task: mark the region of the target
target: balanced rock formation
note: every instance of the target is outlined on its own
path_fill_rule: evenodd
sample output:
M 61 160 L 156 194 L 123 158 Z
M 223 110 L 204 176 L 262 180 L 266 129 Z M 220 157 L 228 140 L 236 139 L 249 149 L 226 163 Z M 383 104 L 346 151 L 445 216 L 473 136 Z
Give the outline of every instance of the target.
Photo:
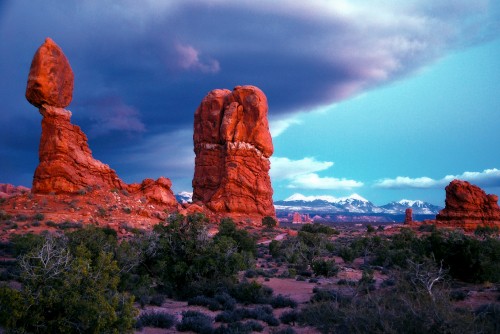
M 194 122 L 194 149 L 196 156 L 193 183 L 193 203 L 200 202 L 216 213 L 223 213 L 236 218 L 242 218 L 247 217 L 254 220 L 264 216 L 276 216 L 272 198 L 273 192 L 269 175 L 270 163 L 269 158 L 274 151 L 267 118 L 268 108 L 266 96 L 261 90 L 253 86 L 236 86 L 232 92 L 226 89 L 217 89 L 210 92 L 202 101 L 195 113 Z
M 445 188 L 446 192 L 445 208 L 439 212 L 436 218 L 438 224 L 443 224 L 464 229 L 469 231 L 473 230 L 479 226 L 496 226 L 500 227 L 500 209 L 498 205 L 498 195 L 486 194 L 482 189 L 477 186 L 473 185 L 466 181 L 454 180 Z
M 119 178 L 114 170 L 107 165 L 93 158 L 86 136 L 78 126 L 71 124 L 71 112 L 63 108 L 70 104 L 72 97 L 74 76 L 68 61 L 60 47 L 48 37 L 44 43 L 37 51 L 33 59 L 29 75 L 26 92 L 26 97 L 29 102 L 38 108 L 43 117 L 42 122 L 42 132 L 39 149 L 39 163 L 33 178 L 32 192 L 37 194 L 60 193 L 76 193 L 92 189 L 113 189 L 139 193 L 152 201 L 172 206 L 178 205 L 171 188 L 170 180 L 162 177 L 156 181 L 148 179 L 139 185 L 128 185 Z

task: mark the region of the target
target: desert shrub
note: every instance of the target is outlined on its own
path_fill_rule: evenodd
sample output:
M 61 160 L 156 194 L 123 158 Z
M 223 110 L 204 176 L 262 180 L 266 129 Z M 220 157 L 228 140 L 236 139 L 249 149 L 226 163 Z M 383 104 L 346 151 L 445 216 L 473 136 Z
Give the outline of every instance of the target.
M 57 228 L 58 226 L 58 224 L 53 221 L 46 221 L 45 224 L 46 226 L 51 227 Z
M 17 229 L 18 229 L 18 224 L 12 221 L 9 220 L 7 221 L 3 224 L 4 230 Z
M 323 333 L 435 333 L 463 333 L 478 332 L 479 326 L 471 312 L 456 309 L 450 302 L 450 297 L 445 285 L 439 281 L 434 287 L 431 294 L 425 288 L 421 288 L 420 280 L 422 271 L 416 272 L 409 270 L 403 270 L 397 278 L 396 284 L 383 294 L 362 294 L 356 293 L 347 297 L 335 291 L 320 289 L 314 289 L 315 294 L 310 303 L 303 308 L 298 317 L 298 322 L 303 325 L 313 326 Z M 425 271 L 430 268 L 420 268 Z M 433 271 L 428 272 L 432 277 Z
M 296 280 L 297 281 L 302 281 L 302 282 L 306 281 L 306 278 L 300 275 L 297 275 Z
M 38 221 L 42 221 L 46 218 L 45 217 L 42 213 L 36 213 L 33 217 L 33 219 Z
M 315 274 L 315 275 L 320 276 L 329 277 L 336 276 L 340 269 L 334 260 L 328 260 L 320 259 L 312 262 L 312 268 Z
M 162 328 L 166 329 L 170 328 L 175 324 L 176 320 L 175 316 L 171 315 L 171 314 L 159 311 L 148 311 L 150 312 L 145 312 L 140 315 L 137 319 L 135 326 L 136 328 L 141 329 L 144 327 L 149 327 Z
M 480 225 L 481 226 L 477 226 L 474 232 L 475 235 L 480 237 L 484 239 L 490 237 L 495 236 L 499 234 L 499 228 L 498 226 L 494 226 Z
M 165 301 L 166 297 L 165 295 L 161 294 L 156 294 L 152 296 L 149 304 L 154 306 L 158 306 L 158 307 L 162 306 Z
M 315 223 L 313 224 L 306 224 L 301 227 L 301 231 L 311 233 L 320 233 L 328 235 L 335 235 L 341 233 L 335 229 L 325 225 L 319 223 Z
M 81 222 L 77 222 L 65 221 L 58 225 L 58 228 L 63 230 L 68 229 L 78 229 L 83 227 L 83 225 Z
M 466 291 L 460 290 L 452 290 L 450 293 L 450 299 L 456 301 L 461 301 L 466 299 L 468 294 Z
M 250 270 L 245 271 L 244 277 L 249 278 L 254 278 L 258 276 L 258 272 L 257 271 L 253 269 L 248 269 Z
M 183 311 L 182 314 L 182 320 L 178 325 L 177 323 L 176 329 L 181 332 L 192 331 L 196 333 L 209 334 L 213 333 L 212 323 L 213 321 L 211 317 L 200 312 L 194 311 Z
M 318 283 L 319 282 L 318 278 L 311 278 L 307 281 L 310 283 Z
M 252 264 L 254 259 L 252 251 L 256 249 L 254 240 L 243 230 L 233 229 L 234 223 L 227 221 L 222 221 L 219 233 L 213 238 L 209 238 L 207 220 L 203 215 L 197 214 L 191 216 L 173 215 L 168 218 L 167 224 L 160 223 L 153 228 L 158 237 L 158 246 L 154 255 L 148 261 L 148 267 L 153 268 L 152 275 L 158 277 L 162 284 L 170 287 L 177 297 L 186 298 L 202 295 L 212 295 L 219 289 L 221 284 L 230 284 L 236 281 L 237 271 L 246 269 Z
M 436 231 L 436 226 L 433 224 L 423 224 L 419 226 L 418 230 L 421 232 L 432 232 Z
M 247 304 L 263 304 L 268 302 L 272 295 L 273 291 L 272 289 L 259 283 L 255 281 L 249 282 L 245 281 L 234 285 L 230 288 L 230 295 L 240 302 Z
M 207 307 L 209 310 L 214 311 L 222 309 L 220 303 L 214 298 L 209 297 L 201 295 L 188 299 L 188 305 L 194 305 Z
M 128 332 L 132 327 L 136 313 L 133 307 L 133 298 L 125 293 L 120 293 L 117 289 L 119 278 L 119 269 L 111 253 L 100 251 L 95 258 L 83 244 L 71 249 L 68 238 L 45 235 L 41 245 L 37 244 L 19 259 L 21 290 L 17 292 L 10 291 L 8 300 L 2 300 L 1 304 L 8 303 L 19 293 L 20 298 L 16 300 L 17 305 L 7 305 L 0 313 L 7 309 L 20 311 L 11 316 L 9 320 L 0 324 L 8 329 L 15 329 L 21 332 L 65 333 L 88 332 Z
M 372 233 L 376 231 L 376 229 L 370 224 L 369 224 L 366 226 L 367 230 L 368 233 Z
M 249 334 L 253 332 L 260 332 L 265 328 L 261 324 L 253 320 L 248 321 L 244 322 L 237 321 L 237 322 L 230 323 L 227 325 L 222 325 L 216 329 L 215 328 L 214 334 Z
M 38 227 L 42 224 L 38 221 L 33 221 L 30 225 L 30 226 L 34 227 Z
M 346 262 L 352 262 L 356 257 L 356 255 L 353 249 L 349 247 L 345 246 L 341 246 L 338 250 L 338 255 Z
M 500 305 L 496 304 L 484 304 L 477 308 L 474 313 L 476 317 L 477 326 L 481 331 L 483 333 L 500 333 Z
M 13 256 L 17 257 L 25 254 L 34 249 L 41 247 L 44 242 L 44 237 L 40 235 L 28 233 L 24 235 L 13 235 L 10 240 L 12 247 Z
M 294 334 L 297 332 L 293 329 L 294 328 L 289 327 L 285 328 L 278 330 L 272 333 L 275 334 Z
M 15 216 L 16 220 L 22 222 L 22 221 L 26 221 L 30 218 L 27 215 L 23 214 L 19 214 Z
M 233 323 L 245 319 L 251 319 L 260 320 L 266 322 L 270 326 L 279 326 L 279 320 L 274 317 L 272 308 L 268 306 L 261 306 L 253 309 L 243 308 L 238 308 L 231 311 L 224 311 L 220 313 L 216 316 L 215 320 L 219 322 L 229 323 Z
M 274 218 L 269 216 L 264 216 L 262 220 L 262 226 L 266 227 L 267 228 L 271 229 L 277 226 L 277 222 Z
M 272 300 L 270 300 L 269 304 L 274 308 L 282 308 L 289 307 L 293 308 L 297 307 L 297 302 L 294 300 L 288 297 L 287 297 L 280 294 L 270 299 Z
M 298 320 L 299 316 L 299 312 L 295 310 L 290 310 L 292 311 L 287 311 L 283 313 L 280 317 L 281 322 L 288 325 L 292 325 L 295 326 L 295 324 Z
M 128 207 L 124 207 L 123 209 L 122 207 L 122 211 L 127 214 L 131 214 L 132 210 L 132 209 Z

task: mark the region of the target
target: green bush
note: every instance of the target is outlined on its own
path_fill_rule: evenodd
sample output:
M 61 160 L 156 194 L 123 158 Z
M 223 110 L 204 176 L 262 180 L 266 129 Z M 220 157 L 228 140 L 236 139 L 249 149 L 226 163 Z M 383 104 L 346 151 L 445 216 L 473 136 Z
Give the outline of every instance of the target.
M 233 285 L 230 289 L 230 294 L 237 300 L 242 303 L 247 304 L 263 304 L 268 303 L 273 293 L 272 289 L 259 283 L 255 281 L 250 282 L 243 282 Z
M 273 217 L 269 216 L 264 216 L 262 220 L 262 226 L 266 227 L 267 228 L 271 229 L 277 226 L 277 222 Z
M 312 268 L 316 276 L 332 277 L 337 275 L 340 269 L 333 259 L 329 260 L 320 259 L 312 262 Z
M 94 258 L 92 252 L 82 244 L 73 248 L 69 246 L 67 238 L 45 235 L 41 246 L 34 242 L 34 247 L 20 258 L 19 262 L 22 287 L 21 291 L 4 293 L 8 298 L 3 297 L 2 304 L 4 308 L 1 312 L 2 326 L 22 332 L 56 333 L 103 332 L 130 332 L 133 325 L 136 311 L 133 307 L 133 298 L 127 294 L 118 292 L 117 287 L 119 279 L 119 269 L 111 254 L 101 249 Z M 8 321 L 4 320 L 3 310 L 16 310 Z
M 319 233 L 329 235 L 335 235 L 340 233 L 340 232 L 328 226 L 319 223 L 316 223 L 312 224 L 306 224 L 302 226 L 301 231 L 311 233 Z

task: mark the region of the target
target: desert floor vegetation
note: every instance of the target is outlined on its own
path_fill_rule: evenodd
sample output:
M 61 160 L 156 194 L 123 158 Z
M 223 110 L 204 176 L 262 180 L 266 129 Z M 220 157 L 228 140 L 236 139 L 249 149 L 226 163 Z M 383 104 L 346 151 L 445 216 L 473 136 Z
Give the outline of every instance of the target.
M 422 231 L 401 228 L 399 232 L 390 234 L 378 229 L 353 232 L 348 229 L 315 224 L 305 225 L 285 237 L 280 227 L 265 227 L 268 238 L 278 235 L 280 240 L 264 240 L 260 231 L 239 228 L 230 218 L 221 220 L 216 235 L 210 235 L 210 224 L 202 214 L 188 216 L 172 215 L 149 231 L 137 231 L 131 238 L 119 240 L 115 229 L 88 227 L 61 229 L 57 233 L 29 234 L 14 237 L 0 245 L 1 258 L 0 283 L 0 324 L 7 333 L 76 333 L 139 332 L 152 327 L 165 331 L 187 331 L 199 333 L 396 333 L 402 332 L 465 333 L 497 333 L 500 329 L 500 241 L 495 231 L 479 231 L 474 235 L 467 235 L 459 231 L 444 231 L 429 227 Z

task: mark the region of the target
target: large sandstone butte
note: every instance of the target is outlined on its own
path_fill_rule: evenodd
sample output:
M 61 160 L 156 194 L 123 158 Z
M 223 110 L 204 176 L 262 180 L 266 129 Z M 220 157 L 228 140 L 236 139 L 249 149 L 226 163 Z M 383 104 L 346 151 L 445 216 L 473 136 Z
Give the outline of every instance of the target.
M 270 165 L 269 157 L 273 154 L 273 146 L 267 118 L 268 108 L 266 96 L 259 88 L 252 86 L 236 86 L 232 92 L 226 89 L 217 89 L 209 92 L 195 112 L 194 121 L 194 149 L 196 156 L 193 183 L 193 203 L 200 202 L 214 212 L 238 218 L 246 217 L 253 220 L 265 216 L 276 216 L 272 198 L 273 192 L 269 175 Z
M 32 62 L 27 84 L 26 97 L 29 102 L 38 108 L 43 117 L 42 122 L 42 132 L 39 149 L 39 164 L 34 174 L 32 192 L 37 194 L 58 193 L 76 193 L 93 189 L 114 189 L 140 193 L 153 202 L 176 206 L 177 202 L 170 188 L 172 183 L 167 178 L 160 178 L 156 181 L 147 179 L 140 184 L 126 185 L 107 164 L 93 158 L 86 136 L 78 126 L 71 124 L 71 112 L 64 109 L 71 101 L 72 97 L 74 76 L 68 61 L 60 47 L 48 37 L 44 44 L 36 52 Z
M 498 205 L 498 195 L 486 194 L 482 189 L 477 186 L 473 185 L 466 181 L 458 180 L 454 180 L 445 188 L 446 192 L 445 208 L 439 212 L 436 218 L 438 225 L 442 224 L 460 228 L 469 231 L 473 230 L 480 226 L 500 227 L 500 209 Z

